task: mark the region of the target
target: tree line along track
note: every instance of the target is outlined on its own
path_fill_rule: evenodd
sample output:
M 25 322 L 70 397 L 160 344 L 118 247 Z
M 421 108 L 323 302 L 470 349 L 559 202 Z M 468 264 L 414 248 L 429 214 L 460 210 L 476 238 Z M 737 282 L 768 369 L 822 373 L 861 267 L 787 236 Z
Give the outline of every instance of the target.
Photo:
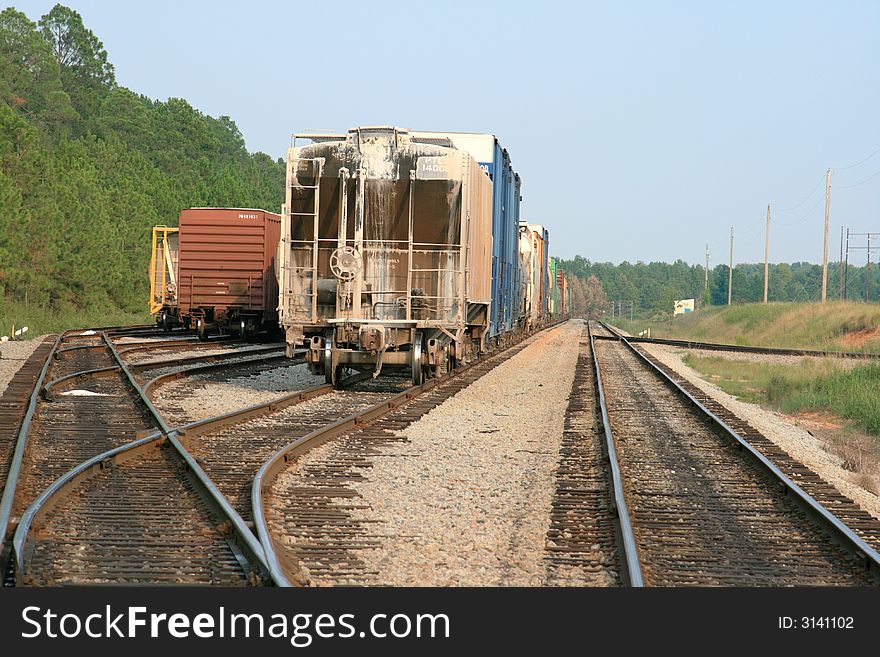
M 871 546 L 880 524 L 840 496 L 829 495 L 817 477 L 778 449 L 772 453 L 769 468 L 748 444 L 760 437 L 753 429 L 743 437 L 747 425 L 728 416 L 732 428 L 691 398 L 626 340 L 594 340 L 610 426 L 606 426 L 616 446 L 639 568 L 646 585 L 857 585 L 878 584 L 879 556 Z M 817 494 L 815 500 L 795 486 Z M 780 464 L 790 475 L 778 470 Z

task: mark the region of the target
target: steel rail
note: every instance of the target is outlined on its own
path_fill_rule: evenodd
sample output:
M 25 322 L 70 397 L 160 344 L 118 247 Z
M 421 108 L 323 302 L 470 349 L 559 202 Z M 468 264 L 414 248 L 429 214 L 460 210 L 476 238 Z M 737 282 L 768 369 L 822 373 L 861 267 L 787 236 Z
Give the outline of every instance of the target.
M 37 527 L 37 523 L 52 507 L 57 496 L 76 487 L 79 483 L 104 469 L 135 455 L 152 443 L 161 444 L 167 437 L 161 430 L 156 430 L 140 439 L 106 451 L 83 462 L 62 475 L 45 490 L 27 509 L 17 527 L 13 541 L 13 548 L 15 552 L 16 576 L 19 581 L 26 581 L 30 554 L 34 545 L 29 539 L 30 532 Z M 213 431 L 225 426 L 239 423 L 333 391 L 333 386 L 328 383 L 289 394 L 281 398 L 173 428 L 167 435 L 176 450 L 186 452 L 184 459 L 188 466 L 210 480 L 180 442 L 191 436 Z M 224 506 L 231 505 L 211 481 L 214 496 L 224 499 Z
M 216 344 L 225 344 L 239 341 L 238 338 L 227 336 L 220 336 L 216 338 L 205 340 L 192 339 L 172 340 L 161 340 L 145 342 L 135 342 L 119 345 L 118 349 L 120 354 L 126 354 L 138 351 L 145 351 L 169 349 L 180 349 L 210 347 Z
M 171 358 L 133 363 L 128 364 L 129 369 L 133 371 L 141 371 L 154 368 L 169 367 L 182 364 L 205 362 L 220 362 L 253 355 L 267 354 L 282 351 L 284 347 L 274 346 L 269 347 L 261 347 L 253 349 L 229 351 L 219 353 L 179 358 Z
M 446 381 L 451 375 L 446 375 L 441 378 L 433 379 L 402 392 L 361 412 L 355 413 L 330 423 L 303 436 L 277 451 L 262 465 L 253 479 L 251 497 L 254 526 L 264 549 L 271 579 L 277 586 L 286 587 L 294 586 L 287 577 L 279 560 L 265 517 L 262 493 L 269 485 L 263 482 L 276 477 L 281 468 L 292 458 L 369 422 L 396 408 L 401 404 L 414 399 L 422 393 L 434 388 L 438 383 Z
M 0 502 L 0 563 L 5 571 L 6 562 L 7 538 L 16 488 L 20 474 L 31 425 L 39 398 L 41 389 L 55 352 L 67 332 L 57 335 L 51 350 L 47 356 L 33 389 L 26 413 L 19 428 L 15 447 Z
M 144 387 L 139 385 L 119 354 L 109 337 L 105 332 L 103 337 L 124 374 L 158 424 L 162 432 L 168 439 L 177 454 L 185 463 L 195 485 L 202 497 L 220 517 L 229 520 L 235 542 L 245 555 L 251 568 L 266 576 L 268 570 L 263 549 L 259 542 L 244 520 L 223 495 L 188 451 L 182 446 L 177 438 L 177 431 L 169 426 L 159 411 L 155 408 Z
M 562 322 L 555 322 L 510 342 L 502 349 L 479 356 L 467 365 L 440 377 L 429 379 L 373 406 L 330 423 L 299 438 L 277 451 L 264 462 L 253 479 L 251 491 L 251 501 L 254 527 L 264 550 L 271 580 L 279 587 L 291 587 L 295 584 L 290 581 L 278 555 L 266 520 L 263 496 L 286 463 L 291 459 L 359 427 L 364 426 L 438 386 L 462 375 L 490 359 L 500 355 L 521 342 Z
M 634 336 L 624 336 L 617 328 L 600 321 L 599 324 L 612 333 L 612 336 L 596 336 L 597 339 L 616 339 L 623 336 L 631 343 L 637 343 L 656 344 L 703 350 L 710 350 L 767 355 L 798 356 L 804 356 L 834 358 L 847 358 L 871 360 L 880 359 L 880 353 L 835 351 L 792 348 L 753 346 L 749 345 L 739 345 L 664 338 L 653 338 Z
M 45 399 L 50 401 L 54 399 L 54 395 L 51 389 L 65 382 L 76 378 L 105 375 L 119 371 L 119 366 L 112 366 L 79 371 L 53 379 L 44 385 L 41 390 L 41 396 Z
M 161 431 L 155 430 L 142 438 L 103 452 L 79 464 L 59 477 L 36 498 L 22 515 L 13 537 L 13 544 L 16 584 L 26 583 L 29 564 L 29 556 L 35 546 L 34 542 L 28 540 L 31 530 L 37 527 L 37 522 L 54 507 L 56 496 L 68 491 L 86 479 L 114 464 L 122 462 L 123 458 L 132 456 L 154 443 L 160 442 L 165 438 Z
M 289 361 L 289 366 L 300 364 L 306 361 L 302 355 L 306 352 L 300 352 L 300 356 L 291 358 L 282 353 L 278 355 L 263 355 L 258 357 L 235 362 L 227 361 L 197 365 L 157 376 L 149 380 L 143 387 L 144 393 L 151 396 L 154 388 L 169 381 L 210 371 L 231 368 L 237 365 L 247 365 L 273 362 L 278 361 Z
M 86 346 L 92 348 L 109 348 L 118 366 L 78 372 L 44 383 L 49 367 L 60 351 L 68 351 L 84 345 L 58 350 L 64 339 L 70 337 L 83 337 L 81 332 L 90 329 L 74 329 L 58 335 L 44 363 L 31 395 L 27 412 L 20 427 L 14 453 L 0 502 L 0 557 L 6 562 L 6 542 L 15 494 L 32 421 L 41 394 L 51 397 L 51 388 L 64 381 L 83 375 L 122 371 L 161 429 L 153 439 L 163 438 L 172 430 L 136 381 L 121 358 L 121 354 L 105 331 L 94 333 L 102 338 L 103 344 Z M 190 465 L 195 463 L 189 454 L 180 454 L 180 444 L 172 441 L 175 449 L 194 474 L 197 486 L 217 513 L 229 518 L 241 542 L 248 551 L 253 563 L 262 568 L 262 548 L 244 522 L 224 498 L 217 499 L 213 484 L 196 464 L 195 470 Z M 84 464 L 105 460 L 119 451 L 124 451 L 142 444 L 143 438 L 88 460 Z M 32 519 L 52 495 L 40 495 L 28 509 L 32 513 L 28 517 Z M 76 477 L 82 464 L 62 477 Z M 59 479 L 51 489 L 56 493 L 63 488 Z M 234 516 L 228 516 L 227 509 L 231 510 Z M 25 527 L 23 537 L 28 533 Z
M 866 569 L 880 581 L 880 553 L 870 546 L 839 518 L 794 482 L 746 439 L 719 417 L 652 361 L 624 336 L 619 335 L 619 340 L 641 360 L 660 376 L 661 380 L 701 411 L 708 419 L 743 450 L 773 479 L 780 483 L 784 490 L 798 507 L 810 517 L 836 542 L 865 561 Z
M 597 393 L 600 407 L 607 454 L 612 477 L 612 504 L 617 515 L 626 567 L 626 581 L 633 587 L 644 587 L 644 580 L 638 550 L 629 510 L 626 500 L 621 470 L 619 463 L 610 420 L 607 409 L 605 394 L 598 358 L 596 353 L 594 337 L 588 325 L 588 333 L 590 345 L 590 350 L 595 372 Z

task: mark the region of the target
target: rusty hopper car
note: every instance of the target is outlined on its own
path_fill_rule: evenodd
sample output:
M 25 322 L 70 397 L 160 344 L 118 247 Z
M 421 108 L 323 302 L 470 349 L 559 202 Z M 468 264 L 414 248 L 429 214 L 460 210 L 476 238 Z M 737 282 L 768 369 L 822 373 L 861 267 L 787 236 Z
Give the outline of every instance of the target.
M 275 261 L 280 235 L 281 215 L 258 209 L 234 208 L 192 208 L 181 211 L 177 239 L 177 259 L 173 295 L 164 294 L 166 301 L 158 312 L 157 322 L 167 327 L 178 324 L 195 329 L 203 339 L 212 330 L 237 333 L 243 337 L 277 325 L 277 305 L 278 293 Z
M 481 350 L 490 321 L 492 243 L 491 182 L 472 157 L 446 140 L 415 139 L 408 131 L 392 127 L 354 128 L 345 135 L 305 135 L 311 142 L 297 148 L 298 136 L 288 154 L 286 202 L 283 210 L 279 310 L 290 354 L 295 345 L 307 342 L 309 367 L 334 384 L 375 376 L 385 369 L 410 369 L 416 384 Z

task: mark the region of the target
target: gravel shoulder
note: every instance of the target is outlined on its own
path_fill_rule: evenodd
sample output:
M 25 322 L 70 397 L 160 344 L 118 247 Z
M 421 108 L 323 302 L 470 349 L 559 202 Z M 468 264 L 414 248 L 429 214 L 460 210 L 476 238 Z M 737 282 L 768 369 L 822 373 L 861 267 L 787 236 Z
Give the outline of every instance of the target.
M 647 345 L 639 342 L 638 346 L 660 347 L 683 353 L 691 353 L 697 356 L 708 358 L 716 357 L 734 361 L 750 362 L 773 365 L 795 366 L 805 361 L 812 361 L 817 363 L 828 362 L 843 369 L 851 369 L 870 361 L 857 358 L 845 358 L 810 356 L 798 356 L 774 354 L 759 354 L 743 352 L 725 352 L 714 350 L 677 347 L 666 345 Z
M 45 335 L 29 340 L 10 341 L 0 344 L 0 395 L 4 392 L 15 375 L 25 362 L 44 340 L 47 336 Z
M 284 365 L 265 371 L 230 377 L 222 381 L 212 380 L 213 374 L 196 375 L 171 382 L 158 388 L 153 401 L 161 413 L 174 422 L 191 422 L 238 410 L 248 406 L 265 403 L 294 391 L 302 390 L 325 383 L 323 376 L 315 376 L 308 371 L 308 365 L 304 364 Z M 155 370 L 150 376 L 158 376 L 163 370 Z
M 701 377 L 698 373 L 683 362 L 682 358 L 689 350 L 665 345 L 643 344 L 639 346 L 698 387 L 732 412 L 748 422 L 792 457 L 806 465 L 873 516 L 880 519 L 880 498 L 855 483 L 857 475 L 843 468 L 841 458 L 826 451 L 821 441 L 783 414 L 741 401 Z M 762 357 L 762 362 L 772 362 L 770 358 L 794 358 L 787 356 Z
M 581 323 L 571 322 L 535 336 L 527 347 L 399 433 L 407 440 L 380 446 L 372 457 L 373 466 L 354 487 L 362 501 L 361 520 L 374 523 L 376 545 L 358 552 L 368 571 L 376 572 L 376 584 L 396 586 L 538 586 L 546 584 L 544 553 L 554 487 L 554 476 L 582 328 Z M 305 459 L 332 458 L 332 446 L 327 444 Z M 344 580 L 316 584 L 345 584 Z

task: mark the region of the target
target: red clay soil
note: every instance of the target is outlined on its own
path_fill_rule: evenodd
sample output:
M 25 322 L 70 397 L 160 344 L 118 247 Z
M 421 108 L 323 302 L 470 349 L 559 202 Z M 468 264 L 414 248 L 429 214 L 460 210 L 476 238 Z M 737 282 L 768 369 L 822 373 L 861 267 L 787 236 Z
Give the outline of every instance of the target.
M 817 411 L 804 411 L 790 414 L 790 417 L 806 428 L 818 428 L 835 430 L 843 428 L 839 418 L 833 414 Z
M 864 346 L 868 342 L 875 339 L 880 339 L 880 325 L 879 325 L 872 328 L 864 329 L 845 334 L 841 339 L 841 343 L 848 348 L 856 347 L 856 348 Z

